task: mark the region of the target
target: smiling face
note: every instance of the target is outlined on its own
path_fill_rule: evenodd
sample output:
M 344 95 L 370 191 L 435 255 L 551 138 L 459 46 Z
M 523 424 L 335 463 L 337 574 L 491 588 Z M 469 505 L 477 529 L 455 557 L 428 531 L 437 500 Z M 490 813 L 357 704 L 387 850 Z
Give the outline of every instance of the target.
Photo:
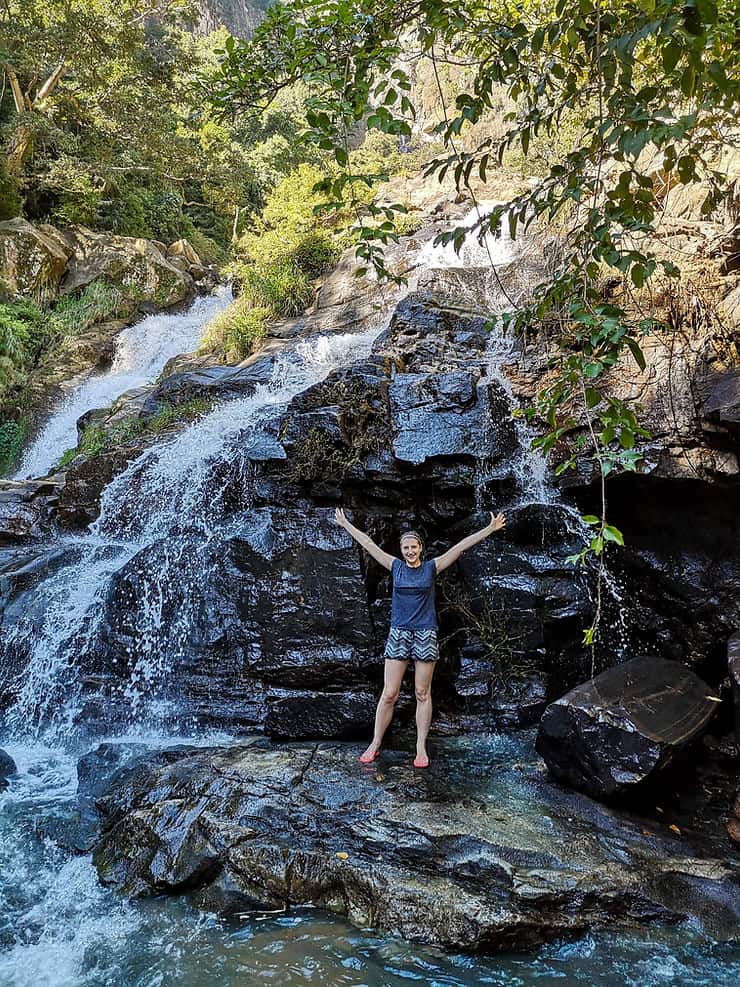
M 404 560 L 407 564 L 413 567 L 417 567 L 420 563 L 421 554 L 423 545 L 415 535 L 406 535 L 401 540 L 401 553 Z

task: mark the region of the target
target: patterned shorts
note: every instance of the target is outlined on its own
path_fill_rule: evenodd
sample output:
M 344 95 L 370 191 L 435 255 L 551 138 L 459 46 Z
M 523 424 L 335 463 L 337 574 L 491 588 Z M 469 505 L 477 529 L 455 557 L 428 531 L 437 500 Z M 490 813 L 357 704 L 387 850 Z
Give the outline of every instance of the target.
M 407 630 L 391 627 L 384 654 L 384 658 L 407 661 L 436 662 L 440 658 L 436 630 Z

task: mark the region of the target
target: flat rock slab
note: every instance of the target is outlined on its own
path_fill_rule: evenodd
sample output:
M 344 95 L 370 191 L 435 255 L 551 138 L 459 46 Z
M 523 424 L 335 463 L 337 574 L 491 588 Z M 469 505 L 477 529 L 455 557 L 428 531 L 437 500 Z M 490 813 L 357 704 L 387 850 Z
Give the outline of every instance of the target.
M 635 789 L 662 770 L 677 753 L 703 732 L 716 710 L 717 698 L 711 689 L 689 669 L 677 662 L 653 657 L 639 657 L 608 669 L 595 678 L 576 687 L 547 708 L 541 720 L 536 747 L 554 776 L 559 780 L 597 798 L 613 797 Z
M 240 746 L 158 752 L 115 777 L 110 788 L 95 801 L 102 817 L 102 836 L 93 855 L 102 882 L 132 896 L 188 892 L 197 906 L 222 912 L 274 909 L 310 903 L 347 916 L 352 922 L 444 948 L 495 951 L 528 948 L 549 938 L 606 926 L 611 929 L 654 921 L 673 922 L 694 914 L 715 938 L 732 938 L 740 920 L 740 865 L 712 858 L 702 859 L 667 830 L 647 831 L 643 823 L 552 784 L 533 756 L 528 740 L 489 736 L 437 742 L 430 770 L 415 772 L 408 753 L 386 752 L 369 768 L 357 764 L 359 746 L 325 743 L 273 745 L 261 739 Z M 117 760 L 101 748 L 103 766 Z M 89 759 L 83 777 L 95 777 Z

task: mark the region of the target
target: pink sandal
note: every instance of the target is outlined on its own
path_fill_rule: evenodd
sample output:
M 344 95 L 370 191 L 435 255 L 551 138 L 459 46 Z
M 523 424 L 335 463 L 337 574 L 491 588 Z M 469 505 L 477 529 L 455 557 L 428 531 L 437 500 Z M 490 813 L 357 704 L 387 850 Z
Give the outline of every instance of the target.
M 417 755 L 413 762 L 413 767 L 422 769 L 429 767 L 429 759 L 427 755 Z
M 374 752 L 369 754 L 365 753 L 358 758 L 359 762 L 366 765 L 371 763 L 380 756 L 380 749 Z

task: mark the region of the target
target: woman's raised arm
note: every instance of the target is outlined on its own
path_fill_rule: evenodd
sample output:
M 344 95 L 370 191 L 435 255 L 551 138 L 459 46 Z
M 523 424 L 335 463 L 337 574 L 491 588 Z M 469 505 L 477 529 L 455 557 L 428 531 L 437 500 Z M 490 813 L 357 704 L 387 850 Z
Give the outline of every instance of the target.
M 438 573 L 449 567 L 468 549 L 484 539 L 494 532 L 502 529 L 505 525 L 505 519 L 502 512 L 497 515 L 491 514 L 491 521 L 487 526 L 461 540 L 442 555 L 434 559 L 436 571 Z
M 357 543 L 363 548 L 381 565 L 390 571 L 395 557 L 384 551 L 365 533 L 350 523 L 347 518 L 343 509 L 337 508 L 335 514 L 335 520 L 338 525 L 344 528 Z

